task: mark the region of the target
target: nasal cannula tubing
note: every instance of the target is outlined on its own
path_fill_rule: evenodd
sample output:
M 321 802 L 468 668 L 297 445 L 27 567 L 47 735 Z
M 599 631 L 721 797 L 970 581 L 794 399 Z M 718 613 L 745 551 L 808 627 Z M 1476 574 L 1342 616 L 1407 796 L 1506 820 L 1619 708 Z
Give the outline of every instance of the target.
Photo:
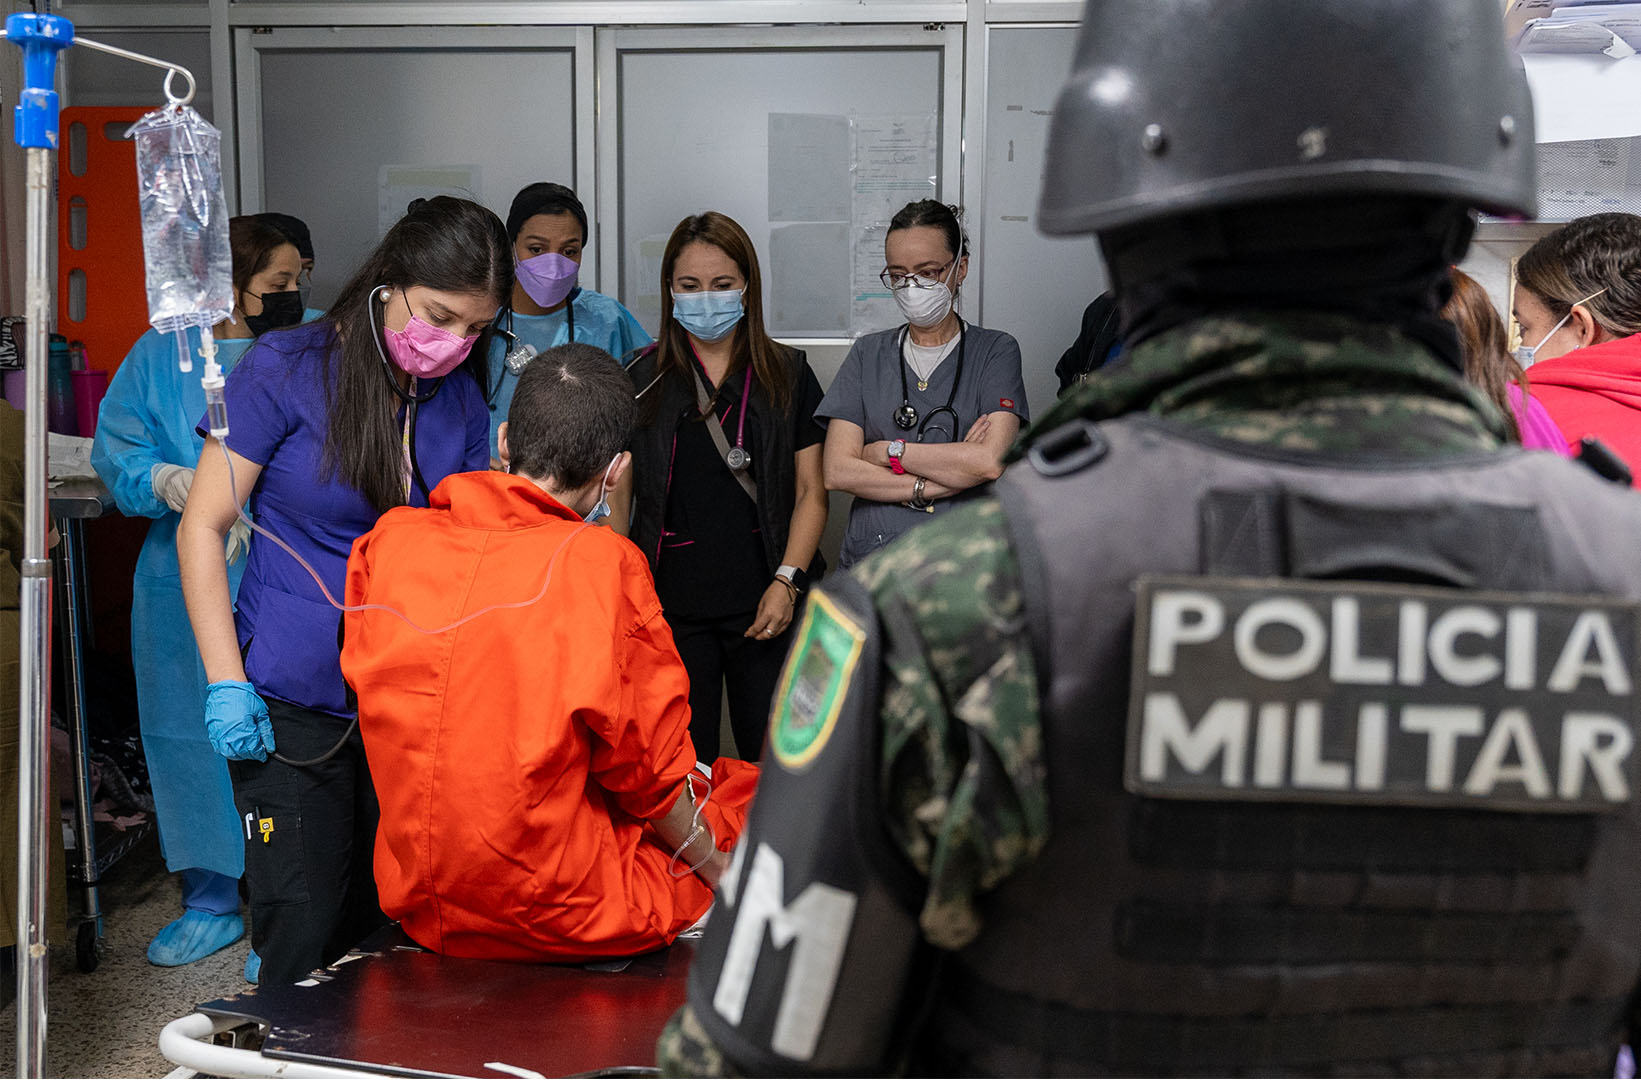
M 543 600 L 550 585 L 558 559 L 570 542 L 593 524 L 585 521 L 562 542 L 550 558 L 542 586 L 535 596 L 527 600 L 495 603 L 440 627 L 423 627 L 404 612 L 390 605 L 380 604 L 345 605 L 335 598 L 315 568 L 287 542 L 252 520 L 245 512 L 237 490 L 234 468 L 227 441 L 229 429 L 221 368 L 217 362 L 214 342 L 209 335 L 202 335 L 205 343 L 202 352 L 206 360 L 205 371 L 201 381 L 206 394 L 209 431 L 220 447 L 227 467 L 231 495 L 237 518 L 254 532 L 263 536 L 291 556 L 313 579 L 326 601 L 343 614 L 379 610 L 396 616 L 417 632 L 430 636 L 446 633 L 493 611 L 529 607 Z M 358 723 L 357 713 L 340 740 L 326 752 L 310 760 L 293 760 L 274 751 L 272 758 L 294 767 L 310 767 L 320 764 L 334 756 L 352 735 Z
M 449 632 L 493 611 L 528 607 L 542 601 L 549 587 L 555 565 L 564 548 L 582 532 L 594 525 L 585 521 L 561 543 L 550 559 L 542 587 L 533 598 L 514 602 L 498 602 L 464 616 L 446 625 L 432 628 L 424 627 L 402 611 L 390 605 L 374 603 L 357 605 L 346 605 L 336 600 L 318 573 L 305 558 L 279 537 L 250 519 L 245 513 L 240 502 L 234 477 L 234 469 L 225 438 L 218 437 L 218 441 L 227 464 L 231 489 L 238 518 L 257 534 L 264 536 L 291 556 L 308 572 L 329 604 L 342 613 L 382 611 L 396 616 L 417 632 L 433 636 Z
M 492 604 L 441 627 L 431 628 L 423 627 L 401 610 L 386 604 L 346 605 L 337 601 L 313 566 L 284 540 L 250 519 L 238 494 L 233 465 L 227 442 L 229 431 L 221 370 L 215 359 L 215 347 L 209 336 L 204 336 L 206 365 L 202 383 L 206 393 L 210 433 L 217 440 L 227 466 L 231 494 L 237 518 L 254 532 L 265 537 L 292 557 L 312 577 L 328 604 L 345 614 L 372 611 L 382 611 L 396 616 L 417 632 L 430 636 L 446 633 L 493 611 L 529 607 L 543 600 L 550 585 L 557 562 L 567 546 L 594 523 L 585 521 L 560 544 L 549 560 L 543 584 L 535 596 L 527 600 Z M 685 786 L 693 808 L 690 833 L 669 859 L 669 875 L 679 877 L 698 871 L 717 851 L 716 835 L 710 824 L 701 818 L 712 793 L 711 780 L 702 780 L 706 792 L 697 802 L 695 798 L 696 773 L 692 772 L 685 777 Z M 326 752 L 310 760 L 292 760 L 274 751 L 272 758 L 294 767 L 313 767 L 333 757 L 352 735 L 358 723 L 357 713 L 342 738 Z M 708 853 L 681 874 L 675 870 L 682 855 L 703 833 L 710 838 Z
M 693 808 L 691 828 L 685 839 L 674 852 L 668 864 L 668 873 L 676 879 L 697 871 L 708 862 L 717 851 L 717 837 L 709 822 L 702 822 L 702 814 L 712 794 L 712 785 L 709 779 L 701 780 L 707 790 L 698 803 L 695 799 L 694 786 L 698 776 L 692 771 L 685 776 L 685 786 Z M 682 855 L 699 837 L 703 831 L 708 834 L 710 841 L 708 853 L 697 862 L 688 866 L 681 874 L 675 869 Z

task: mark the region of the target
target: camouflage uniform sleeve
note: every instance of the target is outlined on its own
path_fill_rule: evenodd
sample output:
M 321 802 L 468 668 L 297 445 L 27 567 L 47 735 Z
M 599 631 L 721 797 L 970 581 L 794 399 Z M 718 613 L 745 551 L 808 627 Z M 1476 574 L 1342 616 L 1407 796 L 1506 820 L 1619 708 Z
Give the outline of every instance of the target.
M 686 1004 L 672 1016 L 659 1037 L 656 1050 L 658 1070 L 663 1077 L 713 1077 L 738 1078 L 752 1075 L 738 1069 L 713 1041 L 695 1013 L 693 1004 Z
M 942 949 L 957 949 L 971 942 L 981 928 L 975 900 L 1033 859 L 1046 841 L 1049 825 L 1038 708 L 1038 680 L 1025 626 L 1020 574 L 999 502 L 988 498 L 958 509 L 906 536 L 862 564 L 854 573 L 871 591 L 883 625 L 886 646 L 884 690 L 880 713 L 883 735 L 881 787 L 885 821 L 892 839 L 929 883 L 919 923 L 926 939 Z
M 1024 622 L 1020 576 L 999 503 L 987 499 L 956 510 L 910 534 L 858 567 L 854 574 L 878 620 L 875 731 L 866 737 L 882 746 L 875 799 L 888 841 L 916 869 L 922 906 L 914 929 L 907 908 L 906 931 L 941 949 L 960 949 L 980 931 L 977 899 L 1034 858 L 1046 840 L 1049 825 L 1037 702 L 1037 677 Z M 704 959 L 698 953 L 689 1003 L 672 1018 L 657 1044 L 658 1063 L 664 1075 L 746 1075 L 747 1062 L 738 1059 L 703 1020 L 714 990 L 696 984 Z M 723 895 L 707 935 L 722 934 L 745 913 Z M 874 999 L 867 1006 L 874 1015 L 911 1017 L 906 1002 Z M 787 877 L 773 899 L 794 904 L 807 879 Z M 800 790 L 771 783 L 787 777 L 766 772 L 760 800 Z M 881 1047 L 884 1057 L 871 1071 L 890 1070 L 905 1045 Z M 908 969 L 902 976 L 908 991 L 929 976 Z M 720 962 L 706 982 L 718 987 L 724 965 Z M 827 1024 L 859 1029 L 823 1011 Z M 744 1034 L 752 1027 L 744 1018 L 728 1031 Z M 759 841 L 780 846 L 779 828 Z M 858 980 L 838 997 L 864 992 Z M 848 741 L 841 736 L 828 745 L 836 752 Z M 854 1062 L 870 1060 L 879 1060 L 875 1049 Z M 759 1010 L 770 1012 L 771 1003 L 760 998 Z M 822 995 L 833 1004 L 833 987 Z

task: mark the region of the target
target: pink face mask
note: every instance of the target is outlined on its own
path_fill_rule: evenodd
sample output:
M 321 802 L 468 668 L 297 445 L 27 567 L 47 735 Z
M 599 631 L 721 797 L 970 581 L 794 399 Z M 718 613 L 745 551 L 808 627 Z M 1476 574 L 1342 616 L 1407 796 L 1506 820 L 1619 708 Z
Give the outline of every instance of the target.
M 388 353 L 396 364 L 408 374 L 421 378 L 434 378 L 444 376 L 455 370 L 467 356 L 478 335 L 463 337 L 429 324 L 412 311 L 405 330 L 397 331 L 384 325 L 383 331 Z

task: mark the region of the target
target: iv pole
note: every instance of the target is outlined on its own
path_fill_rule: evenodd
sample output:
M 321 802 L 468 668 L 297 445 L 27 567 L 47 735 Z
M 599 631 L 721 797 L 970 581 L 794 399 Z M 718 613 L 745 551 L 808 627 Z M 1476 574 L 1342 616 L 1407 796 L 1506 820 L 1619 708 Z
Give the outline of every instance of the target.
M 59 141 L 59 99 L 54 87 L 57 53 L 76 44 L 168 70 L 163 88 L 171 105 L 184 105 L 194 97 L 195 79 L 184 67 L 76 36 L 70 20 L 50 14 L 20 13 L 7 17 L 3 36 L 23 49 L 23 87 L 15 110 L 14 139 L 26 152 L 26 364 L 24 549 L 22 558 L 18 848 L 17 1077 L 45 1076 L 48 956 L 46 934 L 50 833 L 49 718 L 52 564 L 47 552 L 47 359 L 52 300 L 48 247 L 53 174 L 51 156 Z M 183 98 L 171 94 L 171 79 L 180 72 L 189 86 Z

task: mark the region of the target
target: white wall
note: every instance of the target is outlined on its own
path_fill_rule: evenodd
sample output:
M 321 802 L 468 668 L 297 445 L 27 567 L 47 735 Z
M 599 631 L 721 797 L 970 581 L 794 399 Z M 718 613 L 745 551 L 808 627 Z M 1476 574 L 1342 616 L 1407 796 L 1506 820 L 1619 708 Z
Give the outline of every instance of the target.
M 1542 236 L 1558 227 L 1552 223 L 1484 223 L 1479 228 L 1477 234 L 1459 268 L 1482 284 L 1503 319 L 1513 347 L 1516 343 L 1516 329 L 1510 314 L 1512 301 L 1510 294 L 1511 270 L 1514 261 Z
M 550 107 L 550 102 L 574 100 L 574 54 L 562 48 L 359 49 L 295 48 L 261 55 L 261 208 L 293 214 L 309 223 L 315 245 L 314 304 L 325 308 L 358 263 L 368 255 L 415 191 L 383 196 L 378 188 L 382 168 L 403 165 L 476 165 L 476 186 L 459 183 L 453 190 L 488 206 L 504 219 L 514 194 L 528 183 L 549 178 L 575 184 L 574 110 Z M 471 107 L 473 103 L 505 100 L 527 86 L 542 104 L 525 112 Z M 387 199 L 387 219 L 380 216 L 379 201 Z M 254 167 L 242 153 L 243 168 Z
M 1108 285 L 1104 267 L 1093 237 L 1047 238 L 1037 231 L 1037 209 L 1050 115 L 1065 74 L 1070 70 L 1077 29 L 1072 26 L 1002 27 L 988 29 L 983 198 L 968 208 L 978 244 L 983 282 L 981 323 L 1010 332 L 1020 343 L 1029 406 L 1036 417 L 1055 401 L 1058 383 L 1053 367 L 1078 336 L 1083 308 Z

